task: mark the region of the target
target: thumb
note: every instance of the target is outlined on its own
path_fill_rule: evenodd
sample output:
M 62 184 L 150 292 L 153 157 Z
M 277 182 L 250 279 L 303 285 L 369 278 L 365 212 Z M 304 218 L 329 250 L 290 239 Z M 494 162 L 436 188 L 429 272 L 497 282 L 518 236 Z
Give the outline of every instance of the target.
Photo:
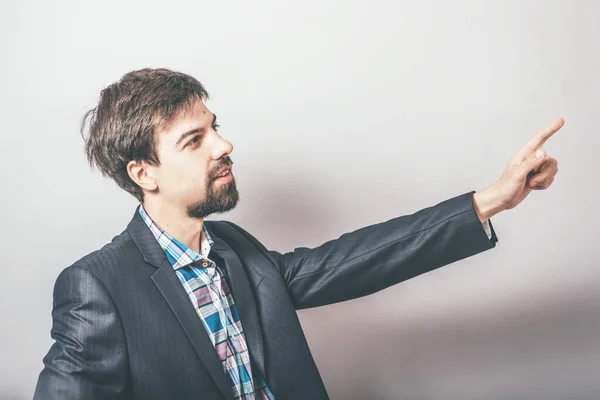
M 544 150 L 540 149 L 535 152 L 535 153 L 530 155 L 521 165 L 521 175 L 524 176 L 528 175 L 532 170 L 537 171 L 544 163 L 546 158 L 546 154 Z

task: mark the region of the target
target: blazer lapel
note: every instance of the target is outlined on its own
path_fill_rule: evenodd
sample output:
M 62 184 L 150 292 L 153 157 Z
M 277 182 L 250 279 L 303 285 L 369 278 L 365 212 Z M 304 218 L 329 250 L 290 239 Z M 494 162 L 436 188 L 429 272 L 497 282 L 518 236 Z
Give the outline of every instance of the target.
M 181 284 L 175 272 L 169 262 L 164 252 L 143 220 L 137 210 L 127 229 L 136 244 L 142 253 L 146 262 L 158 268 L 151 278 L 166 301 L 169 305 L 198 355 L 227 400 L 233 400 L 230 384 L 215 349 L 201 320 Z
M 257 286 L 259 282 L 255 285 L 251 286 L 249 278 L 242 264 L 240 259 L 233 249 L 222 239 L 215 236 L 213 232 L 209 230 L 209 233 L 214 242 L 210 251 L 215 251 L 221 258 L 224 262 L 224 266 L 236 307 L 238 311 L 251 358 L 261 377 L 267 379 L 265 373 L 264 346 L 262 333 L 257 312 L 253 291 L 253 286 Z

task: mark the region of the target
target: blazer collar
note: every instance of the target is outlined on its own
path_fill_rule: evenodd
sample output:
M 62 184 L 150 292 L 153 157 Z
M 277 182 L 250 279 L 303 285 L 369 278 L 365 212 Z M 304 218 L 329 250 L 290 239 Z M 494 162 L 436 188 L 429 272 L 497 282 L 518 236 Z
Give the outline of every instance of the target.
M 249 277 L 238 255 L 229 244 L 209 230 L 214 242 L 211 249 L 223 260 L 224 268 L 227 279 L 230 285 L 233 298 L 238 311 L 251 358 L 254 362 L 253 366 L 253 372 L 258 367 L 258 372 L 263 378 L 267 379 L 265 372 L 264 349 L 263 337 L 254 296 L 256 287 L 251 286 Z
M 158 268 L 159 268 L 165 264 L 170 265 L 166 256 L 162 248 L 140 215 L 138 205 L 131 220 L 126 229 L 142 254 L 145 261 L 150 264 Z
M 207 332 L 163 250 L 148 227 L 139 214 L 139 205 L 133 217 L 128 226 L 127 230 L 148 264 L 152 265 L 158 269 L 151 277 L 158 289 L 169 305 L 201 360 L 223 393 L 226 399 L 233 399 L 229 381 Z M 228 279 L 244 332 L 251 358 L 254 362 L 253 366 L 262 377 L 266 379 L 264 360 L 264 344 L 252 288 L 246 272 L 240 259 L 232 247 L 207 225 L 206 226 L 214 242 L 211 248 L 211 256 L 213 251 L 223 260 L 223 268 Z

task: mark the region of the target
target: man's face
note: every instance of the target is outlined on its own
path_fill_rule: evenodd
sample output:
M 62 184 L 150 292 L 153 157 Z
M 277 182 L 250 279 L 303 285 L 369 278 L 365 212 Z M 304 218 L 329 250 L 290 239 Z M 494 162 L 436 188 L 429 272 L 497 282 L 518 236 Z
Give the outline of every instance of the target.
M 157 194 L 162 201 L 176 207 L 185 208 L 189 216 L 195 218 L 204 218 L 210 214 L 223 212 L 233 209 L 239 200 L 239 196 L 232 171 L 220 178 L 224 169 L 230 169 L 232 162 L 229 156 L 233 149 L 232 144 L 222 138 L 216 130 L 216 117 L 206 107 L 202 101 L 198 100 L 189 111 L 180 115 L 167 127 L 156 135 L 156 148 L 160 165 L 149 167 L 148 171 L 158 184 Z

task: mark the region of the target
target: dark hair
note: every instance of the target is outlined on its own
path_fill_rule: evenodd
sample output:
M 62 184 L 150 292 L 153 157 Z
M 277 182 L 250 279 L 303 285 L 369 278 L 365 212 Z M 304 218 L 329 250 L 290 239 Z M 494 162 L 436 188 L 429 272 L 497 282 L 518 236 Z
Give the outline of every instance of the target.
M 156 132 L 167 127 L 177 116 L 191 108 L 197 99 L 204 101 L 209 97 L 208 93 L 199 81 L 186 74 L 162 68 L 158 69 L 145 68 L 127 73 L 119 80 L 101 91 L 98 105 L 84 114 L 81 125 L 81 133 L 85 143 L 85 152 L 91 168 L 97 167 L 105 177 L 109 176 L 122 188 L 143 202 L 143 190 L 128 176 L 127 167 L 128 161 L 145 162 L 151 165 L 160 165 L 156 152 Z

